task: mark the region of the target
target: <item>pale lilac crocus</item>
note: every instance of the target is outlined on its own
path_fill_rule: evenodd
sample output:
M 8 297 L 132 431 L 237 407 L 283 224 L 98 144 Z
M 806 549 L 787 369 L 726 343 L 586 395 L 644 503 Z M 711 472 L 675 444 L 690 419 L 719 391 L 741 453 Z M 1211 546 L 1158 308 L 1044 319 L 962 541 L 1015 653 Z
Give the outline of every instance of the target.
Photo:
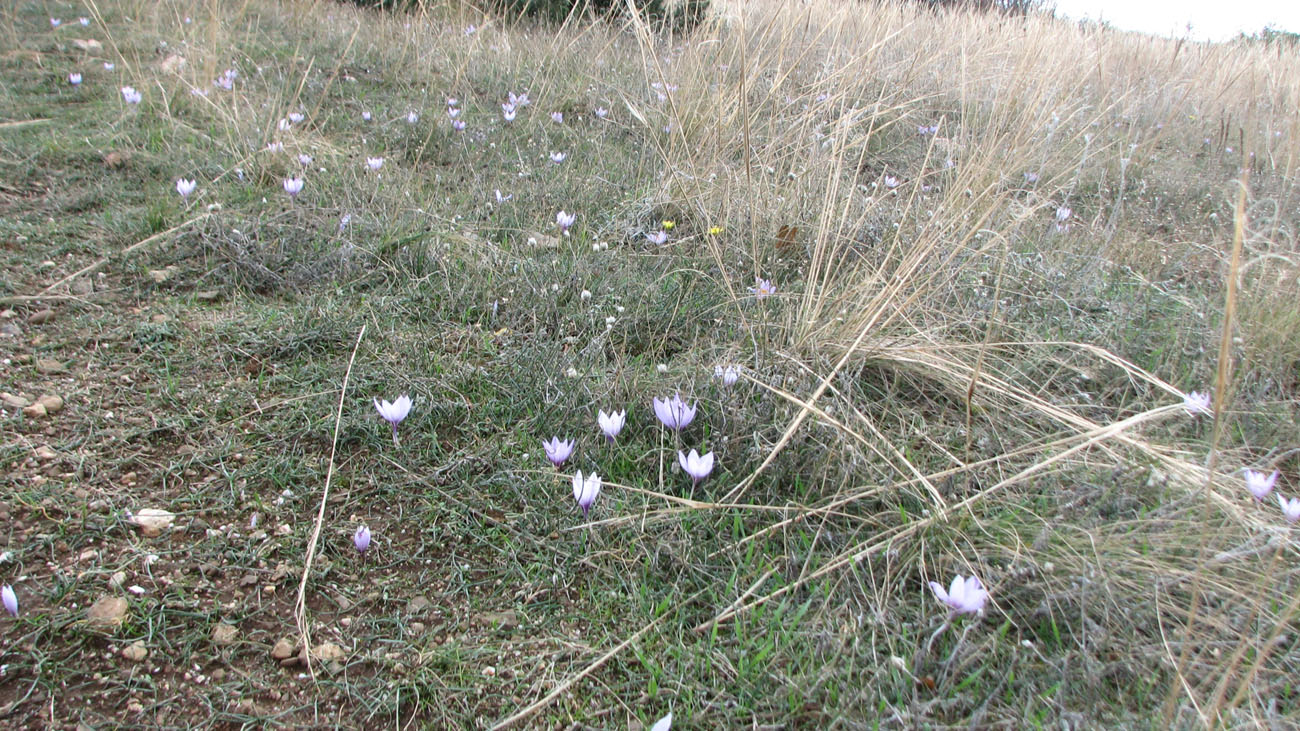
M 1056 209 L 1055 216 L 1057 222 L 1064 222 L 1070 218 L 1072 214 L 1072 211 L 1069 207 L 1061 206 Z
M 555 466 L 558 467 L 564 463 L 572 454 L 576 443 L 575 440 L 562 441 L 558 436 L 553 436 L 551 440 L 542 442 L 543 447 L 548 460 Z
M 125 102 L 134 105 L 139 104 L 142 100 L 142 94 L 134 88 L 130 86 L 125 86 L 120 89 Z
M 449 107 L 447 111 L 448 116 L 453 119 L 457 118 L 461 112 L 461 110 L 457 108 L 453 107 Z
M 81 84 L 82 80 L 82 73 L 69 73 L 68 80 L 69 84 L 76 86 Z
M 49 20 L 52 28 L 56 28 L 60 26 L 62 22 L 61 19 L 51 17 Z
M 656 721 L 651 728 L 650 731 L 671 731 L 673 715 L 671 712 L 665 716 Z
M 288 114 L 288 118 L 291 123 L 296 124 L 300 123 L 305 119 L 305 115 L 301 113 L 297 112 L 292 112 Z
M 563 162 L 567 157 L 567 153 L 561 152 L 550 152 L 549 158 L 552 163 L 559 164 Z
M 720 379 L 725 387 L 729 387 L 735 384 L 739 380 L 739 369 L 734 365 L 723 366 L 719 365 L 715 366 L 714 377 Z
M 556 224 L 565 236 L 569 236 L 569 229 L 573 226 L 576 221 L 576 213 L 566 213 L 563 209 L 556 214 Z
M 267 151 L 271 153 L 278 153 L 284 151 L 284 146 L 282 142 L 278 141 L 273 141 L 267 144 Z
M 1263 472 L 1248 469 L 1244 471 L 1244 480 L 1247 488 L 1256 499 L 1262 502 L 1263 498 L 1272 491 L 1276 484 L 1279 474 L 1277 470 L 1266 476 Z
M 678 454 L 680 467 L 693 479 L 693 484 L 697 485 L 711 473 L 714 465 L 714 457 L 712 451 L 702 456 L 693 448 L 689 454 L 679 451 Z
M 353 542 L 356 549 L 359 553 L 364 554 L 369 547 L 371 542 L 371 530 L 366 526 L 361 524 L 357 529 L 353 537 Z
M 408 123 L 413 124 L 418 123 L 419 119 L 419 114 L 413 111 L 408 113 L 407 118 Z
M 184 199 L 188 199 L 188 196 L 193 193 L 197 185 L 197 181 L 181 178 L 177 180 L 175 187 L 177 191 Z
M 1300 498 L 1295 498 L 1285 499 L 1282 495 L 1278 494 L 1277 499 L 1285 517 L 1288 522 L 1293 524 L 1300 520 Z
M 447 97 L 446 102 L 448 107 L 454 107 L 458 106 L 458 99 L 454 97 Z
M 884 178 L 884 184 L 888 189 L 892 189 L 897 188 L 900 183 L 899 179 L 897 177 L 890 175 L 886 175 Z
M 384 161 L 384 157 L 366 157 L 366 166 L 372 171 L 377 171 L 382 168 Z
M 988 599 L 989 594 L 977 577 L 973 576 L 967 578 L 957 575 L 952 582 L 948 590 L 944 589 L 942 585 L 937 582 L 932 581 L 928 583 L 936 598 L 949 607 L 953 616 L 961 614 L 982 614 Z
M 104 62 L 103 65 L 104 70 L 111 71 L 115 69 L 115 63 L 111 62 Z
M 495 199 L 498 204 L 502 204 L 512 199 L 514 194 L 509 194 L 503 195 L 499 189 L 495 189 Z
M 658 231 L 650 234 L 646 234 L 646 240 L 655 245 L 664 245 L 668 240 L 669 236 L 667 232 L 663 230 Z
M 84 17 L 79 17 L 78 21 L 82 27 L 88 27 L 90 23 L 90 18 L 82 16 Z
M 552 120 L 556 123 L 561 124 L 563 123 L 563 112 L 553 112 L 550 116 Z
M 687 427 L 694 420 L 696 413 L 696 406 L 687 403 L 681 399 L 680 394 L 676 394 L 670 399 L 653 398 L 653 408 L 657 418 L 666 427 L 675 431 L 679 431 Z
M 291 128 L 292 124 L 289 119 L 285 118 L 281 118 L 277 123 L 277 129 L 282 132 L 287 131 Z
M 506 123 L 511 122 L 516 118 L 517 109 L 515 105 L 506 103 L 508 104 L 502 104 L 502 108 L 503 118 Z
M 299 177 L 285 178 L 282 183 L 284 189 L 292 198 L 296 198 L 303 188 L 305 183 L 304 179 Z
M 464 131 L 468 125 L 464 120 L 456 119 L 452 121 L 451 125 L 454 130 L 460 132 Z
M 597 473 L 593 472 L 584 478 L 580 470 L 575 473 L 572 481 L 574 497 L 579 506 L 583 511 L 584 519 L 588 518 L 590 508 L 598 496 L 601 486 L 601 480 Z
M 6 584 L 0 588 L 0 598 L 2 598 L 4 607 L 12 616 L 17 617 L 19 613 L 18 600 L 12 586 Z
M 381 400 L 376 397 L 373 401 L 375 406 L 381 417 L 390 424 L 395 445 L 398 443 L 397 432 L 398 426 L 408 415 L 412 406 L 412 400 L 404 394 L 391 403 L 386 400 Z
M 305 167 L 310 165 L 313 161 L 313 157 L 309 155 L 305 154 L 298 154 L 298 160 L 301 165 Z
M 1195 416 L 1199 414 L 1211 414 L 1211 397 L 1208 392 L 1204 393 L 1193 391 L 1184 396 L 1183 408 L 1189 416 Z
M 361 114 L 363 121 L 368 122 L 372 120 L 372 115 L 370 111 L 366 110 Z
M 761 299 L 774 294 L 776 290 L 771 280 L 756 277 L 756 286 L 748 288 L 750 293 L 754 294 L 757 298 Z
M 616 438 L 621 431 L 625 424 L 626 411 L 612 411 L 608 414 L 601 409 L 598 413 L 598 424 L 605 436 L 608 443 L 613 444 Z
M 601 119 L 605 119 L 608 114 L 608 110 L 602 107 L 596 107 L 594 111 L 595 116 Z

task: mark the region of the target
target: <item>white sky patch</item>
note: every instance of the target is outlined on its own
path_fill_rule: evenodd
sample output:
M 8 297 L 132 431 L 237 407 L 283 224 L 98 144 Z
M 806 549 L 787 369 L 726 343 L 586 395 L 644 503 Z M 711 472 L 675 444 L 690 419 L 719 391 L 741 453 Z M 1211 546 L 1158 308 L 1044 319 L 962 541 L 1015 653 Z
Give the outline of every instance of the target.
M 1144 32 L 1162 36 L 1185 37 L 1190 23 L 1192 39 L 1221 41 L 1230 39 L 1242 32 L 1252 34 L 1269 25 L 1278 30 L 1300 32 L 1300 0 L 1156 0 L 1056 0 L 1057 14 L 1079 19 L 1103 20 L 1120 29 Z

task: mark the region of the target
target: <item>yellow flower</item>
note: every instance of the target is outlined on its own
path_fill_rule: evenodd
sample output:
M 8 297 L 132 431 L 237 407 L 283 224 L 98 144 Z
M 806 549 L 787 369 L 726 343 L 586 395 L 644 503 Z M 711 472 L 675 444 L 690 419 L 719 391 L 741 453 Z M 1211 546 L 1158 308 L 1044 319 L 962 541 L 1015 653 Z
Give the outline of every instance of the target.
M 671 230 L 675 227 L 675 222 L 671 220 L 666 219 L 662 221 L 662 228 L 665 230 Z
M 716 236 L 723 232 L 723 227 L 715 225 L 708 230 L 708 234 Z

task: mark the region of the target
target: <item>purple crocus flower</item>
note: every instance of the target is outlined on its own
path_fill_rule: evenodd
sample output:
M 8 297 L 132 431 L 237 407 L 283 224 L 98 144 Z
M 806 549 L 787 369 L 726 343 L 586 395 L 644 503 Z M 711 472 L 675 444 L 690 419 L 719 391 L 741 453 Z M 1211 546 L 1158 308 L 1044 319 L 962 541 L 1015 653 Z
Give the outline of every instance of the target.
M 15 593 L 12 587 L 7 584 L 0 588 L 0 598 L 2 598 L 4 607 L 12 616 L 17 617 L 19 613 L 18 601 Z
M 685 472 L 691 476 L 695 485 L 708 476 L 712 471 L 714 464 L 714 457 L 712 451 L 702 456 L 693 448 L 689 454 L 679 451 L 679 463 Z
M 945 591 L 942 585 L 937 582 L 932 581 L 928 583 L 936 598 L 949 607 L 953 616 L 960 614 L 982 614 L 990 594 L 982 585 L 978 578 L 973 575 L 967 579 L 958 574 L 952 582 L 949 589 Z
M 357 529 L 353 537 L 354 545 L 359 553 L 364 554 L 369 547 L 371 542 L 371 530 L 366 526 L 361 524 Z
M 394 443 L 398 444 L 397 433 L 398 424 L 409 414 L 413 401 L 406 395 L 402 395 L 393 402 L 374 398 L 374 404 L 381 417 L 390 423 L 393 435 Z
M 303 188 L 305 182 L 303 178 L 299 177 L 292 177 L 283 180 L 283 188 L 292 198 L 296 198 Z
M 550 462 L 557 467 L 564 463 L 573 453 L 576 442 L 573 440 L 563 441 L 557 436 L 553 436 L 551 440 L 542 442 L 547 457 Z
M 688 404 L 682 400 L 679 394 L 675 394 L 671 399 L 653 398 L 653 407 L 657 417 L 663 425 L 676 431 L 683 429 L 692 422 L 696 414 L 696 406 Z
M 566 213 L 563 209 L 556 214 L 556 224 L 565 236 L 569 236 L 569 229 L 573 226 L 576 221 L 576 213 Z
M 583 511 L 584 519 L 588 517 L 590 508 L 598 496 L 601 486 L 601 480 L 597 473 L 591 473 L 585 478 L 580 470 L 574 474 L 573 481 L 574 498 Z
M 613 411 L 607 415 L 602 409 L 598 413 L 598 423 L 609 444 L 613 444 L 617 436 L 621 431 L 625 424 L 626 411 Z
M 668 240 L 669 236 L 667 232 L 663 230 L 660 230 L 651 234 L 646 234 L 646 240 L 655 245 L 664 245 Z
M 1193 391 L 1185 395 L 1183 407 L 1189 416 L 1195 416 L 1199 414 L 1211 414 L 1211 397 L 1208 392 L 1204 393 Z
M 1262 472 L 1247 469 L 1244 473 L 1244 479 L 1247 488 L 1258 501 L 1262 501 L 1265 496 L 1270 493 L 1275 486 L 1280 473 L 1276 470 L 1267 476 Z
M 733 385 L 738 381 L 740 376 L 739 369 L 734 365 L 729 365 L 725 366 L 717 365 L 714 371 L 714 377 L 722 381 L 724 386 L 729 387 Z

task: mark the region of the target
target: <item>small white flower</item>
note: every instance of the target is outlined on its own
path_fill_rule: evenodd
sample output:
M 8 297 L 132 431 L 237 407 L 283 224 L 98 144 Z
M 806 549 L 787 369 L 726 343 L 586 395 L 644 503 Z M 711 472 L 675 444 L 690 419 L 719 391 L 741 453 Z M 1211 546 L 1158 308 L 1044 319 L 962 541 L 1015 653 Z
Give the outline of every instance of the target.
M 407 119 L 408 123 L 413 124 L 418 123 L 419 119 L 419 115 L 414 111 L 408 112 Z
M 1208 392 L 1204 393 L 1196 391 L 1188 392 L 1184 397 L 1184 409 L 1189 416 L 1195 416 L 1199 414 L 1211 414 L 1211 397 Z
M 549 158 L 552 163 L 559 164 L 563 162 L 567 158 L 567 153 L 561 152 L 550 152 Z
M 588 290 L 585 289 L 581 291 L 580 298 L 583 301 L 589 301 L 592 297 L 592 293 Z
M 301 165 L 305 167 L 310 165 L 313 160 L 312 156 L 305 154 L 298 154 L 298 160 Z
M 303 121 L 305 117 L 302 113 L 296 112 L 292 112 L 288 114 L 289 121 L 294 124 L 297 124 Z
M 107 71 L 112 71 L 115 67 L 115 63 L 109 62 L 103 62 L 103 68 Z
M 666 374 L 668 370 L 667 364 L 661 363 L 656 366 L 657 372 L 661 374 Z
M 1277 499 L 1284 514 L 1285 519 L 1290 523 L 1295 523 L 1300 520 L 1300 498 L 1291 498 L 1288 500 L 1279 494 Z
M 362 112 L 362 119 L 367 122 L 371 121 L 372 117 L 371 112 L 367 110 Z
M 551 118 L 555 123 L 562 124 L 563 122 L 563 113 L 558 111 L 550 114 Z
M 382 168 L 384 161 L 384 157 L 366 157 L 366 166 L 372 171 L 377 171 Z
M 187 198 L 195 189 L 198 181 L 181 178 L 177 180 L 175 187 L 177 191 L 183 198 Z
M 130 86 L 125 86 L 121 88 L 121 92 L 126 103 L 136 105 L 142 101 L 142 94 L 134 88 Z
M 602 107 L 596 107 L 594 111 L 595 116 L 601 119 L 605 119 L 608 114 L 608 110 Z
M 78 18 L 79 23 L 84 27 L 89 26 L 90 22 L 90 18 L 82 16 Z
M 82 74 L 73 72 L 69 74 L 68 79 L 69 83 L 75 86 L 81 84 L 82 80 Z

